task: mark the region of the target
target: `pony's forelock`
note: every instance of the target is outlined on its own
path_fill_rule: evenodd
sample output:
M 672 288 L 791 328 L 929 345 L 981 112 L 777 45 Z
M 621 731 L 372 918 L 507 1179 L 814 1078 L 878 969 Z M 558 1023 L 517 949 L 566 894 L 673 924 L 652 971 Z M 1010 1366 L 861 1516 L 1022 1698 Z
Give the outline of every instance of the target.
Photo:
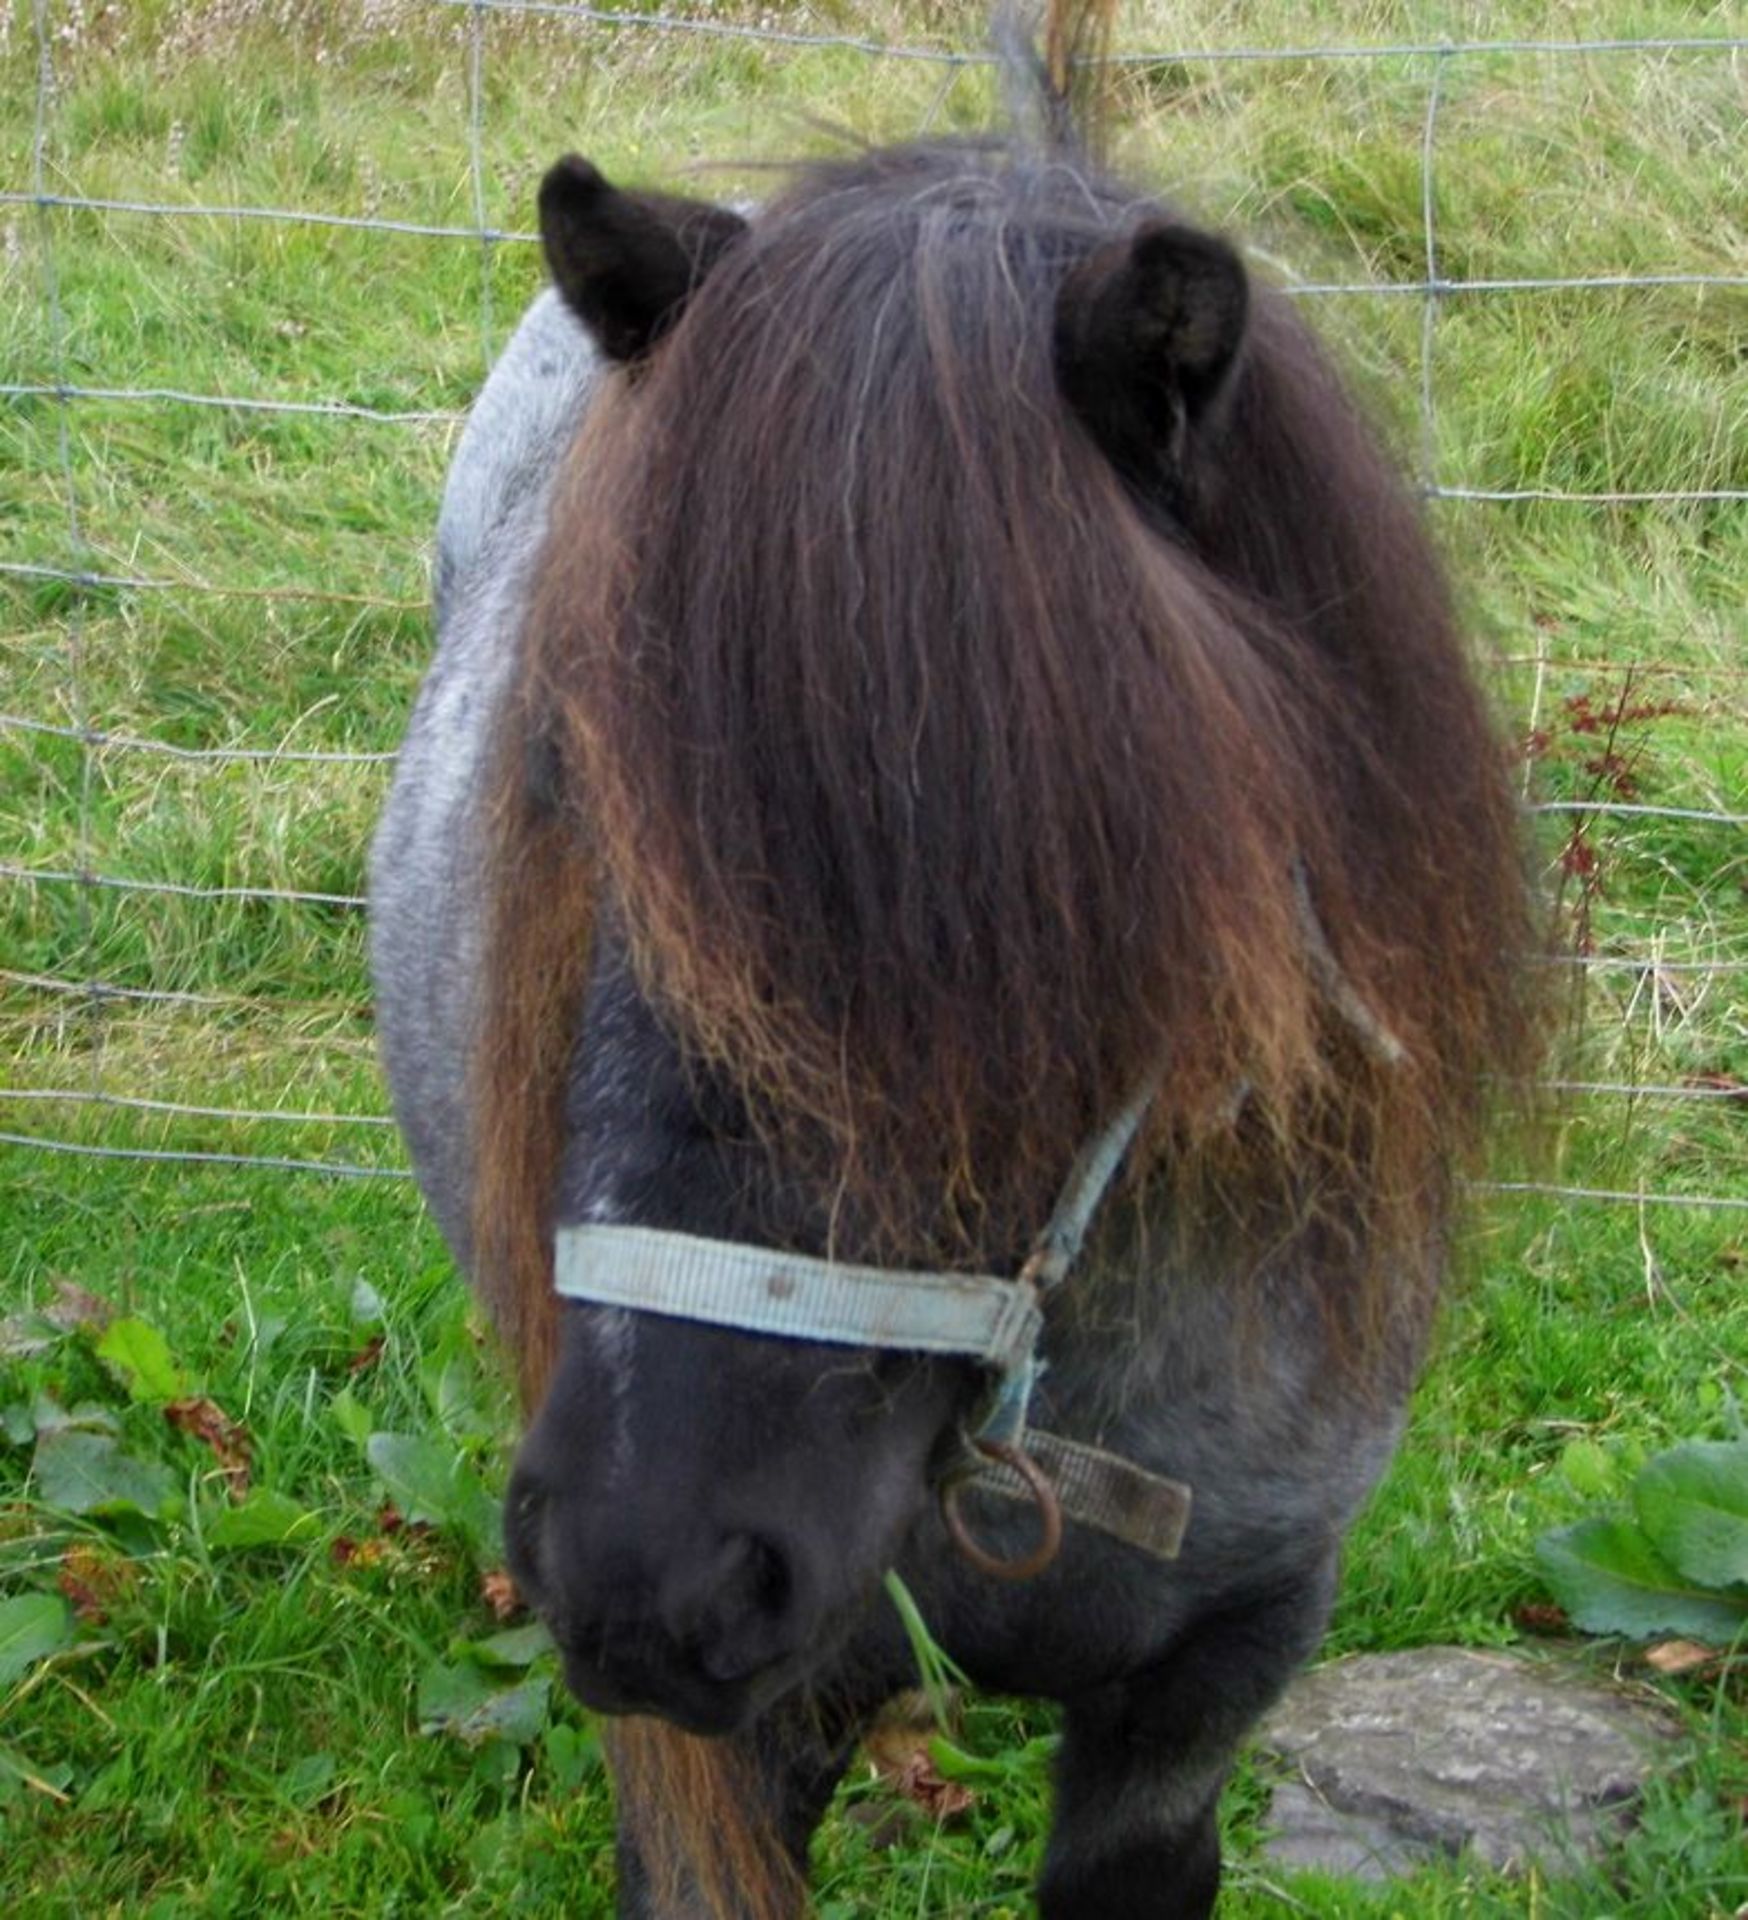
M 1293 320 L 1266 299 L 1237 402 L 1186 493 L 1185 528 L 1166 535 L 1063 405 L 1052 367 L 1051 297 L 1067 263 L 1134 215 L 1065 165 L 1008 168 L 986 152 L 905 150 L 819 171 L 777 204 L 714 274 L 649 368 L 597 407 L 560 494 L 528 639 L 527 684 L 562 758 L 577 821 L 624 916 L 645 984 L 691 1047 L 733 1076 L 755 1121 L 804 1172 L 854 1196 L 863 1234 L 891 1258 L 988 1261 L 1033 1223 L 1076 1147 L 1155 1059 L 1169 1068 L 1150 1126 L 1155 1162 L 1181 1160 L 1241 1086 L 1289 1161 L 1342 1099 L 1378 1108 L 1349 1201 L 1398 1178 L 1420 1188 L 1458 1116 L 1451 1100 L 1511 1026 L 1488 906 L 1510 910 L 1517 870 L 1485 720 L 1459 665 L 1436 561 Z M 1294 905 L 1295 872 L 1306 872 L 1355 989 L 1404 1040 L 1408 1063 L 1384 1076 L 1338 1056 Z M 1301 472 L 1279 459 L 1259 393 L 1297 381 Z M 1429 796 L 1408 715 L 1436 734 L 1455 789 Z M 1463 847 L 1439 824 L 1466 807 Z

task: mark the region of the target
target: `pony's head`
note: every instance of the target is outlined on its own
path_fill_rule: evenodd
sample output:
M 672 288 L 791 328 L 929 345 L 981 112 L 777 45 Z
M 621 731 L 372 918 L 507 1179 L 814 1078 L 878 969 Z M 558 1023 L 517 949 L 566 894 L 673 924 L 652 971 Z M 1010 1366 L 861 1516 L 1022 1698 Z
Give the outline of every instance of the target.
M 1225 243 L 1071 162 L 988 145 L 901 148 L 813 169 L 753 216 L 614 188 L 584 161 L 562 161 L 541 191 L 542 231 L 556 284 L 613 366 L 558 485 L 503 746 L 480 1100 L 479 1261 L 542 1404 L 519 1461 L 509 1518 L 518 1576 L 551 1615 L 584 1698 L 726 1729 L 808 1671 L 889 1565 L 981 1383 L 969 1365 L 766 1339 L 550 1300 L 552 1232 L 589 1216 L 898 1266 L 1013 1271 L 1073 1158 L 1154 1062 L 1168 1063 L 1120 1204 L 1162 1194 L 1178 1263 L 1230 1281 L 1316 1223 L 1334 1350 L 1420 1327 L 1452 1158 L 1471 1134 L 1480 1080 L 1524 1043 L 1507 957 L 1526 932 L 1514 813 L 1432 552 L 1410 503 L 1299 322 Z
M 518 1586 L 553 1624 L 573 1690 L 596 1709 L 657 1711 L 697 1732 L 724 1732 L 804 1672 L 851 1622 L 865 1597 L 866 1571 L 890 1565 L 936 1464 L 930 1457 L 976 1389 L 967 1363 L 744 1335 L 613 1308 L 567 1306 L 550 1389 L 520 1451 L 507 1502 L 507 1537 Z M 552 1210 L 556 1221 L 653 1225 L 703 1239 L 823 1246 L 830 1235 L 814 1195 L 785 1180 L 747 1127 L 733 1084 L 682 1052 L 635 979 L 619 930 L 604 916 L 596 936 Z

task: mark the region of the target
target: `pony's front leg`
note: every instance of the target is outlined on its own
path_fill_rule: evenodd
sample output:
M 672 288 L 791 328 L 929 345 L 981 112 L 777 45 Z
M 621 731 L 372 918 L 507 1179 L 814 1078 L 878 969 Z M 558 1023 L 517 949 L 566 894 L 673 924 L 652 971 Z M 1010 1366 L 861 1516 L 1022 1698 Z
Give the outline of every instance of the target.
M 703 1740 L 654 1721 L 617 1722 L 606 1738 L 617 1797 L 618 1914 L 621 1920 L 796 1920 L 805 1912 L 809 1843 L 856 1746 L 861 1718 L 825 1708 L 815 1699 L 797 1696 L 776 1706 L 742 1735 Z
M 1217 1802 L 1238 1743 L 1319 1643 L 1334 1591 L 1334 1556 L 1309 1576 L 1197 1620 L 1161 1659 L 1117 1682 L 1066 1702 L 1055 1817 L 1039 1889 L 1040 1920 L 1204 1920 L 1213 1910 L 1221 1874 Z

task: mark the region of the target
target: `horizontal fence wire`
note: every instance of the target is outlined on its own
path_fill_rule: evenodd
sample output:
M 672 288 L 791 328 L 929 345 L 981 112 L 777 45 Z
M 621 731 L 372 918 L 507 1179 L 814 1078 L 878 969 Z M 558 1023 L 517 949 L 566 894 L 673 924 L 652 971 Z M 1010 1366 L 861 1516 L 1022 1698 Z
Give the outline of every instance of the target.
M 0 1131 L 0 1144 L 50 1153 L 103 1160 L 302 1173 L 344 1178 L 408 1181 L 412 1178 L 409 1168 L 236 1152 L 149 1148 L 88 1143 L 49 1136 Z
M 1428 483 L 1421 489 L 1430 499 L 1500 504 L 1536 503 L 1595 506 L 1672 505 L 1695 503 L 1748 503 L 1748 488 L 1709 488 L 1582 491 L 1538 488 L 1486 488 Z
M 1579 658 L 1536 653 L 1493 653 L 1487 663 L 1496 668 L 1532 668 L 1549 673 L 1622 676 L 1686 677 L 1704 680 L 1748 680 L 1748 666 L 1708 661 L 1686 661 L 1671 659 L 1631 659 L 1589 656 Z
M 1554 800 L 1535 802 L 1526 810 L 1535 815 L 1580 815 L 1588 817 L 1633 818 L 1686 821 L 1727 826 L 1748 826 L 1748 813 L 1689 807 L 1659 805 L 1619 801 L 1573 800 Z
M 1440 77 L 1450 62 L 1494 57 L 1729 56 L 1748 49 L 1748 36 L 1700 35 L 1529 38 L 1118 49 L 1106 57 L 1119 68 L 1286 63 L 1434 63 L 1423 132 L 1425 273 L 1401 281 L 1289 279 L 1282 290 L 1294 298 L 1410 299 L 1424 302 L 1423 372 L 1428 455 L 1420 490 L 1429 501 L 1600 507 L 1748 502 L 1748 487 L 1618 488 L 1475 487 L 1441 482 L 1431 461 L 1431 360 L 1436 322 L 1446 303 L 1465 298 L 1748 289 L 1748 275 L 1683 270 L 1454 277 L 1439 270 L 1432 188 Z M 587 31 L 690 36 L 957 68 L 987 67 L 997 57 L 985 47 L 908 45 L 864 35 L 539 0 L 428 0 L 434 12 L 465 15 L 470 26 L 468 88 L 473 221 L 468 225 L 270 205 L 220 204 L 50 190 L 44 165 L 44 131 L 53 89 L 45 0 L 37 0 L 39 75 L 35 176 L 30 187 L 0 189 L 0 205 L 30 209 L 40 224 L 46 301 L 55 305 L 51 221 L 80 213 L 165 220 L 294 224 L 354 234 L 409 237 L 481 248 L 536 246 L 538 234 L 487 221 L 482 150 L 484 23 L 493 16 L 568 21 Z M 50 380 L 0 382 L 0 399 L 49 404 L 61 411 L 61 482 L 68 496 L 68 563 L 0 558 L 0 577 L 122 593 L 206 595 L 423 612 L 424 601 L 319 587 L 162 578 L 107 564 L 82 533 L 66 436 L 69 410 L 81 406 L 181 407 L 371 427 L 455 430 L 466 416 L 454 407 L 379 406 L 342 398 L 239 394 L 72 379 L 63 360 Z M 215 769 L 226 765 L 390 767 L 395 751 L 230 744 L 195 746 L 90 725 L 75 686 L 72 724 L 0 711 L 0 732 L 65 740 L 83 749 L 87 768 L 78 863 L 70 867 L 0 862 L 0 876 L 19 884 L 175 898 L 197 903 L 270 903 L 354 911 L 366 903 L 356 894 L 262 885 L 201 885 L 94 871 L 90 848 L 90 769 L 98 755 L 140 755 Z M 168 1122 L 387 1130 L 388 1114 L 200 1104 L 92 1086 L 0 1086 L 0 1100 L 25 1107 L 113 1110 Z M 83 1011 L 128 1005 L 277 1016 L 312 1008 L 362 1018 L 367 1010 L 344 1003 L 219 993 L 0 969 L 0 988 L 55 997 Z M 283 1155 L 106 1143 L 12 1130 L 0 1142 L 50 1153 L 226 1169 L 267 1169 L 344 1178 L 406 1180 L 405 1167 Z M 1748 974 L 1748 958 L 1584 952 L 1538 956 L 1543 964 L 1600 979 L 1732 980 Z M 1744 1104 L 1745 1090 L 1729 1082 L 1567 1078 L 1544 1081 L 1546 1092 L 1576 1099 L 1688 1102 L 1725 1109 Z M 1479 1191 L 1638 1207 L 1748 1209 L 1748 1200 L 1671 1191 L 1525 1180 L 1477 1182 Z M 1601 800 L 1545 800 L 1531 810 L 1584 823 L 1602 818 L 1741 829 L 1748 815 L 1722 808 Z M 1539 654 L 1501 661 L 1547 673 L 1633 672 L 1733 677 L 1748 670 L 1706 663 L 1558 661 Z M 492 337 L 489 274 L 481 273 L 481 334 L 489 363 Z
M 0 576 L 56 582 L 84 589 L 108 589 L 231 597 L 264 601 L 321 602 L 406 612 L 428 612 L 426 601 L 300 585 L 263 586 L 114 574 L 83 567 L 0 560 Z
M 1535 1197 L 1639 1207 L 1711 1210 L 1733 1213 L 1748 1212 L 1748 1199 L 1739 1197 L 1681 1193 L 1658 1189 L 1616 1189 L 1533 1181 L 1478 1181 L 1470 1183 L 1470 1191 L 1491 1195 Z
M 0 712 L 0 731 L 19 731 L 77 742 L 89 748 L 162 756 L 191 763 L 306 764 L 343 765 L 391 765 L 398 757 L 397 750 L 302 749 L 286 747 L 255 748 L 235 746 L 192 748 L 152 738 L 112 733 L 99 728 L 81 728 Z
M 236 885 L 206 885 L 127 877 L 95 872 L 38 868 L 11 862 L 0 862 L 0 876 L 30 883 L 73 886 L 204 901 L 288 903 L 356 910 L 368 905 L 366 896 L 266 886 Z
M 342 1129 L 349 1127 L 386 1128 L 395 1124 L 390 1116 L 373 1113 L 343 1113 L 282 1109 L 209 1106 L 83 1089 L 25 1087 L 0 1088 L 0 1100 L 101 1106 L 173 1117 Z
M 280 415 L 365 421 L 394 425 L 458 424 L 465 416 L 455 409 L 388 410 L 344 401 L 299 401 L 267 397 L 208 394 L 161 387 L 112 387 L 39 383 L 0 382 L 0 397 L 164 404 Z
M 378 215 L 349 215 L 306 209 L 230 204 L 212 205 L 184 202 L 159 202 L 75 194 L 39 193 L 7 188 L 0 191 L 0 205 L 32 206 L 46 210 L 96 211 L 149 216 L 298 224 L 349 231 L 392 234 L 424 238 L 478 240 L 482 231 L 474 226 L 406 221 Z M 538 244 L 537 234 L 489 231 L 487 238 Z
M 0 969 L 0 985 L 62 996 L 81 996 L 93 999 L 106 998 L 120 1002 L 157 1003 L 216 1009 L 257 1008 L 269 1006 L 276 1010 L 347 1012 L 361 1018 L 367 1016 L 369 1009 L 360 1003 L 292 997 L 267 999 L 262 996 L 237 993 L 212 993 L 134 985 L 89 978 L 74 978 Z
M 352 216 L 311 209 L 189 202 L 150 202 L 67 194 L 36 195 L 18 190 L 2 190 L 0 203 L 53 210 L 90 211 L 184 219 L 264 221 L 538 248 L 542 241 L 536 231 L 491 226 L 413 223 L 382 216 Z M 1291 297 L 1414 297 L 1566 292 L 1600 293 L 1656 289 L 1748 289 L 1748 275 L 1669 270 L 1633 273 L 1341 281 L 1285 279 L 1279 290 Z M 140 401 L 353 418 L 396 424 L 453 424 L 465 416 L 455 409 L 383 409 L 339 401 L 301 402 L 264 397 L 205 394 L 175 389 L 4 381 L 0 395 L 23 398 Z
M 1748 973 L 1748 959 L 1668 960 L 1652 956 L 1631 956 L 1600 954 L 1575 954 L 1548 957 L 1537 962 L 1542 966 L 1600 973 L 1619 971 L 1642 973 L 1650 972 L 1700 976 L 1732 976 Z

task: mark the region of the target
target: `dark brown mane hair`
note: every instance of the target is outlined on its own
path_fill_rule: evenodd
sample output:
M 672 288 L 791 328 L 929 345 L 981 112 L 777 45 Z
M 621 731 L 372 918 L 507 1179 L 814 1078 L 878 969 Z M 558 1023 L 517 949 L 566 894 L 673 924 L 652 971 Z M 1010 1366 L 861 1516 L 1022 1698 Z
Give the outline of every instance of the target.
M 1168 1063 L 1137 1170 L 1218 1193 L 1226 1224 L 1312 1203 L 1377 1252 L 1380 1277 L 1436 1220 L 1477 1116 L 1483 1079 L 1520 1061 L 1529 1035 L 1510 959 L 1528 940 L 1519 826 L 1485 710 L 1466 670 L 1442 573 L 1413 505 L 1287 302 L 1254 289 L 1242 363 L 1218 418 L 1188 445 L 1170 521 L 1128 485 L 1061 394 L 1052 318 L 1065 271 L 1152 211 L 1062 163 L 946 146 L 889 151 L 806 173 L 722 259 L 645 368 L 608 380 L 559 486 L 504 750 L 482 1094 L 481 1243 L 518 1325 L 539 1319 L 559 1082 L 574 1031 L 594 898 L 607 888 L 625 919 L 642 981 L 699 1056 L 728 1071 L 771 1143 L 855 1221 L 859 1253 L 911 1264 L 1005 1260 L 1042 1219 L 1070 1160 L 1152 1061 Z M 1306 885 L 1347 989 L 1403 1050 L 1393 1064 L 1360 1043 L 1319 979 L 1296 887 Z M 564 800 L 529 787 L 528 740 L 557 754 Z

